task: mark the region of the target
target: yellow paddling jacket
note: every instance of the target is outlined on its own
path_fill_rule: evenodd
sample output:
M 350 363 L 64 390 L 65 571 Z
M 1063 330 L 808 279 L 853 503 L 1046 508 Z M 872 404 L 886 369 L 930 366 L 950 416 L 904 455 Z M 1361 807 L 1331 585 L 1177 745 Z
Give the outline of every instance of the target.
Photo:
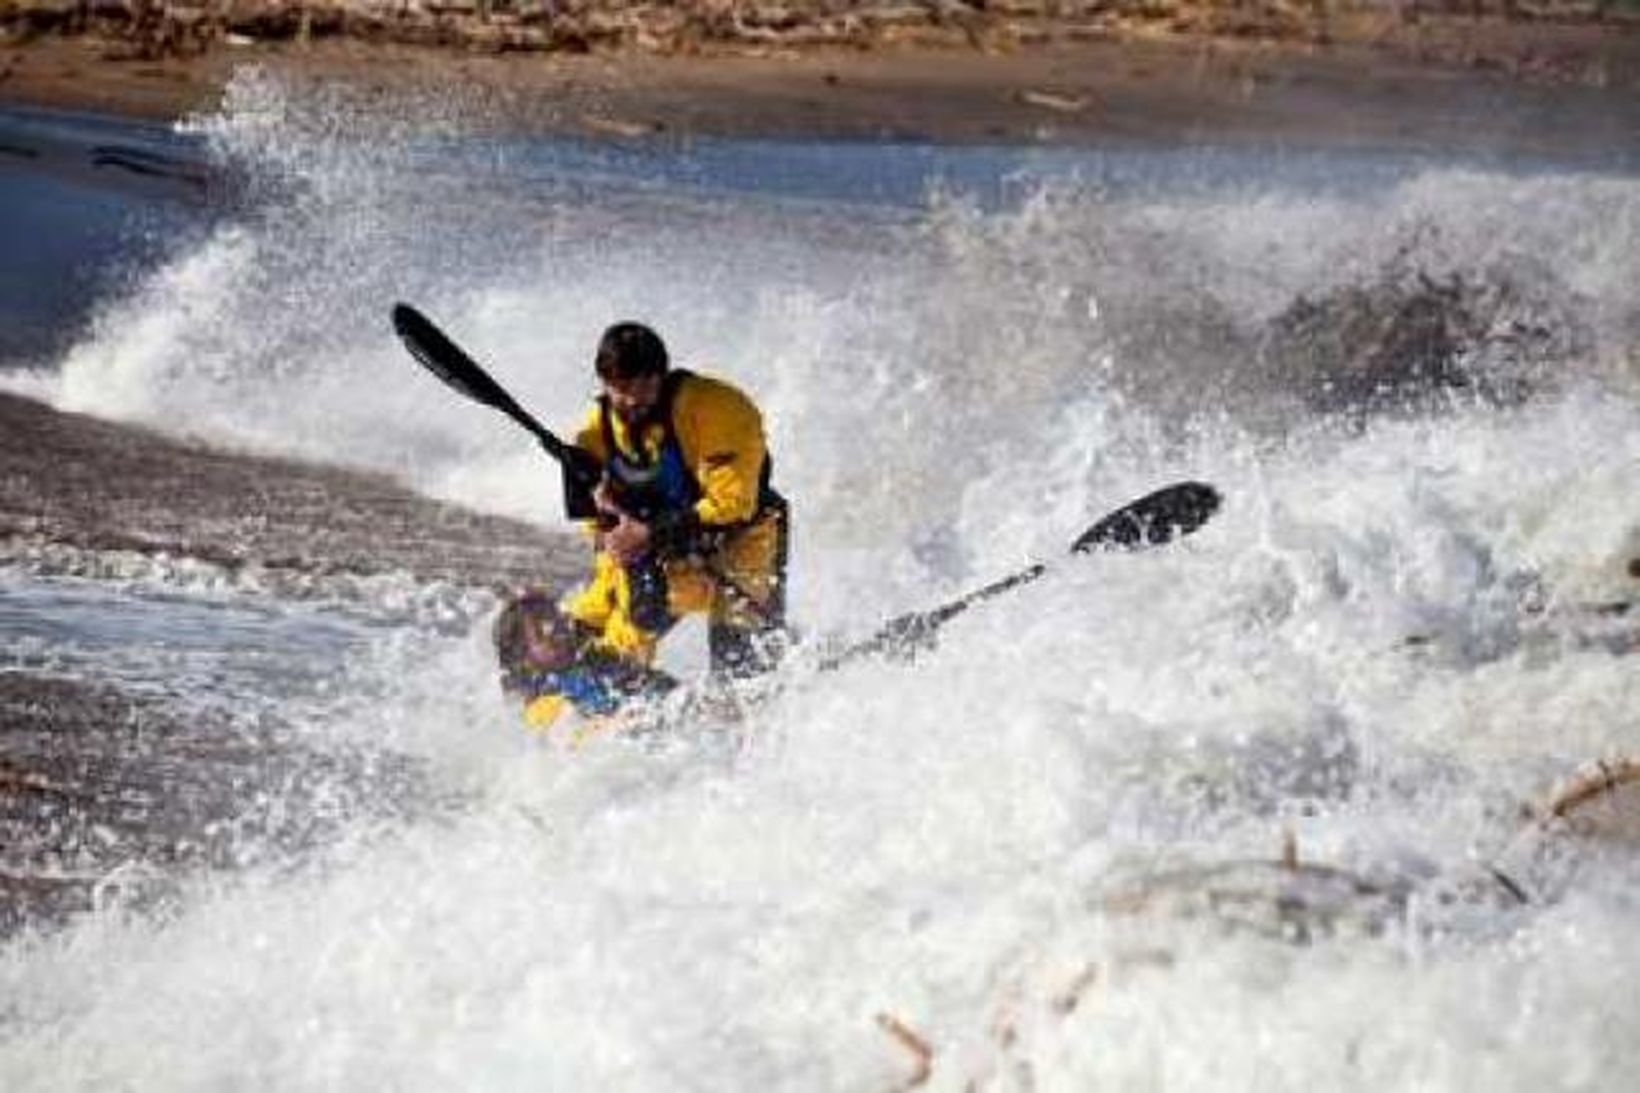
M 653 658 L 655 643 L 677 615 L 709 611 L 713 624 L 753 630 L 768 626 L 783 604 L 780 588 L 785 551 L 784 504 L 770 486 L 770 464 L 760 412 L 747 396 L 727 382 L 681 370 L 668 372 L 653 419 L 633 432 L 600 398 L 576 436 L 576 443 L 604 464 L 630 512 L 650 525 L 657 565 L 664 578 L 662 620 L 645 610 L 641 572 L 635 577 L 606 552 L 598 550 L 592 581 L 564 602 L 565 612 L 599 632 L 598 644 L 615 654 L 648 663 Z M 572 500 L 571 515 L 587 515 L 584 505 L 579 512 Z

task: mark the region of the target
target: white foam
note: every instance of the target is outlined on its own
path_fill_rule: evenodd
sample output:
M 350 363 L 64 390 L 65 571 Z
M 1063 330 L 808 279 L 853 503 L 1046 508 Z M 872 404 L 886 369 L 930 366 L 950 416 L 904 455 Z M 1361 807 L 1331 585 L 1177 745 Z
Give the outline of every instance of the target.
M 1624 659 L 1565 638 L 1554 620 L 1588 601 L 1630 595 L 1640 414 L 1611 361 L 1623 353 L 1636 191 L 1631 182 L 1433 172 L 1361 197 L 1114 200 L 1071 188 L 1001 213 L 940 205 L 918 224 L 874 227 L 875 251 L 858 253 L 859 221 L 779 223 L 766 207 L 669 195 L 607 206 L 490 200 L 470 187 L 458 218 L 493 231 L 481 274 L 417 244 L 433 212 L 358 133 L 339 152 L 279 121 L 277 96 L 252 120 L 226 119 L 221 140 L 294 169 L 309 195 L 219 236 L 115 305 L 64 368 L 65 400 L 287 451 L 392 467 L 430 490 L 512 512 L 555 507 L 554 482 L 503 420 L 460 402 L 415 371 L 385 330 L 385 302 L 414 296 L 547 421 L 569 422 L 585 401 L 587 349 L 610 318 L 651 317 L 686 361 L 743 380 L 768 409 L 783 486 L 797 502 L 797 617 L 815 628 L 855 628 L 1048 558 L 1048 577 L 952 622 L 938 651 L 911 666 L 874 664 L 793 684 L 738 730 L 648 750 L 606 742 L 573 754 L 525 737 L 490 682 L 484 638 L 407 637 L 349 665 L 361 699 L 324 730 L 419 757 L 459 805 L 353 839 L 299 868 L 206 879 L 165 919 L 99 917 L 0 952 L 0 1083 L 9 1088 L 391 1087 L 888 1088 L 916 1073 L 915 1036 L 932 1048 L 933 1087 L 1533 1089 L 1609 1082 L 1639 1065 L 1630 927 L 1640 868 L 1624 861 L 1557 906 L 1450 914 L 1418 904 L 1386 926 L 1297 945 L 1204 917 L 1112 907 L 1112 883 L 1277 856 L 1289 833 L 1303 858 L 1412 885 L 1468 875 L 1513 833 L 1518 803 L 1591 755 L 1631 747 L 1636 675 Z M 1350 280 L 1341 255 L 1380 246 L 1385 224 L 1433 223 L 1455 265 L 1485 264 L 1499 245 L 1500 208 L 1583 299 L 1598 341 L 1556 390 L 1524 405 L 1268 430 L 1218 397 L 1259 369 L 1209 357 L 1214 326 L 1263 319 L 1299 294 Z M 1141 554 L 1064 558 L 1065 546 L 1109 506 L 1185 476 L 1214 481 L 1225 509 L 1196 537 Z M 261 346 L 299 344 L 312 326 L 314 355 L 298 364 Z

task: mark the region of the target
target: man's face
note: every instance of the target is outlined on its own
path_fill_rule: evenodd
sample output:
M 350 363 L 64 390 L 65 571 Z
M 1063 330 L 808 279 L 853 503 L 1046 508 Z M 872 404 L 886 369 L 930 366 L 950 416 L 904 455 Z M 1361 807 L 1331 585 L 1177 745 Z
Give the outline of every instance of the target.
M 603 389 L 615 414 L 629 427 L 643 424 L 658 404 L 664 378 L 659 374 L 649 374 L 627 379 L 607 378 L 602 380 Z

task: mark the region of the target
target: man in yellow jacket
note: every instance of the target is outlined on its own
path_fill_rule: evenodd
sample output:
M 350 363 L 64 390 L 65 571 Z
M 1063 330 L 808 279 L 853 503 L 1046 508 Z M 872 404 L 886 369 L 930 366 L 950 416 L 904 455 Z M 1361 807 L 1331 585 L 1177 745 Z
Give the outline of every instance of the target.
M 624 321 L 608 328 L 600 342 L 594 364 L 602 389 L 574 443 L 603 466 L 602 481 L 590 490 L 566 467 L 564 483 L 567 514 L 594 523 L 595 558 L 592 579 L 559 606 L 583 642 L 537 689 L 525 713 L 533 724 L 552 720 L 566 701 L 595 714 L 618 703 L 605 685 L 611 663 L 642 670 L 652 664 L 658 642 L 685 614 L 706 613 L 712 671 L 730 677 L 752 675 L 771 667 L 783 646 L 788 515 L 786 503 L 771 486 L 771 463 L 759 410 L 743 392 L 723 381 L 672 367 L 662 339 L 646 325 Z

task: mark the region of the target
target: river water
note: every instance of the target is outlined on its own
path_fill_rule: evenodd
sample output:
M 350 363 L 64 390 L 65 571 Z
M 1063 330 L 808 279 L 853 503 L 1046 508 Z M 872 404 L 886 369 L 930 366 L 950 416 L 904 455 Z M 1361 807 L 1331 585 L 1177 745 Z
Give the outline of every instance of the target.
M 1590 761 L 1639 749 L 1632 601 L 1639 590 L 1640 178 L 1622 164 L 1473 161 L 1251 147 L 981 148 L 711 141 L 603 146 L 479 137 L 450 103 L 362 104 L 244 76 L 221 111 L 170 132 L 42 113 L 6 115 L 8 214 L 4 387 L 65 412 L 66 443 L 109 420 L 251 463 L 250 482 L 288 479 L 287 459 L 386 476 L 427 499 L 554 529 L 557 479 L 525 436 L 416 371 L 385 321 L 396 299 L 426 310 L 542 420 L 568 427 L 591 393 L 590 350 L 609 321 L 645 318 L 689 367 L 730 376 L 760 399 L 794 517 L 793 616 L 815 646 L 1046 559 L 1049 576 L 960 617 L 928 655 L 815 676 L 798 656 L 781 690 L 739 722 L 636 745 L 529 737 L 492 685 L 486 580 L 429 567 L 412 531 L 374 572 L 308 566 L 312 580 L 271 579 L 363 503 L 317 488 L 311 533 L 265 548 L 285 512 L 250 486 L 170 490 L 171 522 L 228 545 L 196 556 L 50 530 L 86 485 L 55 457 L 31 465 L 0 573 L 0 672 L 31 687 L 97 685 L 190 726 L 193 741 L 256 730 L 334 760 L 318 776 L 249 778 L 255 814 L 196 861 L 138 839 L 119 854 L 57 855 L 93 872 L 90 907 L 18 927 L 0 947 L 0 1085 L 7 1089 L 444 1088 L 803 1089 L 1622 1089 L 1640 1068 L 1640 859 L 1618 847 L 1544 865 L 1515 853 L 1526 807 Z M 1065 546 L 1110 507 L 1183 477 L 1215 483 L 1225 506 L 1199 534 L 1155 550 L 1068 559 Z M 99 520 L 143 490 L 109 465 Z M 185 862 L 160 900 L 123 898 L 173 859 Z M 686 631 L 664 655 L 679 672 L 699 668 L 701 635 Z M 10 830 L 67 821 L 43 808 Z

